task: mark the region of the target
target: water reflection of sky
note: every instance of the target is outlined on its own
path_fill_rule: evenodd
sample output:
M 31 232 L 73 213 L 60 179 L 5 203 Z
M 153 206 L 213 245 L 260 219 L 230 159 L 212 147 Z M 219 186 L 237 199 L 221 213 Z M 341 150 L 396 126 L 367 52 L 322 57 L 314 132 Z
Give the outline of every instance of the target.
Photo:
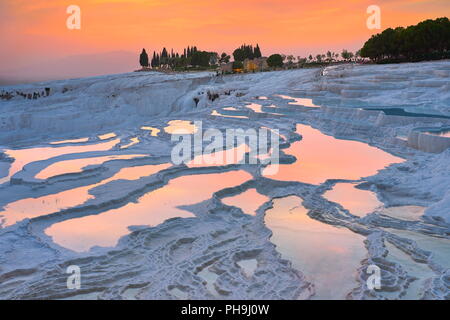
M 341 179 L 356 180 L 366 176 L 374 175 L 379 170 L 393 163 L 399 163 L 405 161 L 382 150 L 357 141 L 342 140 L 323 134 L 320 131 L 309 126 L 298 124 L 296 132 L 302 135 L 302 140 L 293 143 L 289 148 L 284 150 L 287 154 L 296 156 L 297 161 L 292 164 L 285 164 L 279 165 L 279 171 L 274 175 L 266 176 L 272 179 L 286 181 L 297 181 L 314 184 L 319 184 L 324 182 L 328 179 Z M 270 166 L 262 173 L 269 172 Z
M 120 208 L 106 211 L 101 214 L 72 219 L 52 225 L 44 232 L 52 237 L 53 241 L 64 247 L 77 251 L 85 251 L 94 246 L 115 246 L 119 238 L 129 233 L 128 227 L 135 225 L 146 225 L 155 226 L 170 218 L 179 217 L 193 217 L 193 213 L 176 208 L 181 205 L 194 204 L 209 199 L 213 193 L 222 189 L 239 185 L 252 178 L 250 174 L 243 171 L 231 171 L 226 173 L 185 176 L 171 180 L 168 185 L 144 195 L 135 203 L 130 203 Z
M 313 298 L 322 299 L 345 299 L 347 293 L 357 286 L 356 279 L 356 271 L 360 264 L 361 260 L 365 258 L 366 252 L 363 241 L 364 237 L 352 232 L 345 228 L 341 228 L 329 225 L 310 218 L 307 214 L 307 210 L 301 204 L 301 200 L 297 195 L 273 200 L 273 208 L 266 211 L 265 222 L 273 234 L 271 240 L 277 247 L 283 258 L 292 262 L 294 268 L 301 271 L 307 278 L 315 284 L 316 294 Z

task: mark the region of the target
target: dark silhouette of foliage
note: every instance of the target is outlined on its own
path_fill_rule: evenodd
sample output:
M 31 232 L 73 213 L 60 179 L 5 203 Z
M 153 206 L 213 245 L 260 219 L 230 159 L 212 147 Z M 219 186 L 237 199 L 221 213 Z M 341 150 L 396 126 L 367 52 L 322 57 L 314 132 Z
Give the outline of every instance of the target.
M 204 67 L 208 67 L 210 62 L 210 53 L 205 51 L 196 51 L 192 54 L 191 61 L 191 65 Z
M 261 51 L 258 44 L 257 44 L 254 50 L 254 57 L 257 58 L 261 58 L 262 56 Z
M 154 50 L 153 55 L 151 62 L 151 67 L 153 68 L 157 66 L 156 54 Z
M 169 51 L 165 48 L 159 53 L 154 52 L 151 62 L 151 66 L 154 68 L 160 68 L 160 67 L 172 69 L 187 69 L 192 65 L 204 68 L 216 64 L 219 58 L 217 53 L 213 52 L 208 52 L 200 51 L 194 46 L 188 46 L 187 48 L 183 49 L 183 53 L 181 55 L 177 52 L 171 49 L 169 54 Z
M 416 25 L 404 28 L 400 27 L 394 29 L 389 28 L 378 34 L 372 36 L 364 45 L 360 53 L 362 57 L 369 58 L 377 63 L 398 62 L 410 62 L 428 60 L 446 59 L 450 58 L 450 22 L 448 18 L 444 17 L 433 20 L 429 19 L 421 22 Z
M 267 63 L 269 66 L 270 67 L 282 67 L 283 65 L 283 59 L 281 55 L 279 54 L 274 54 L 268 57 L 270 58 L 267 59 Z
M 231 57 L 224 52 L 221 55 L 219 62 L 223 63 L 227 63 L 229 62 Z
M 238 48 L 233 52 L 233 56 L 235 61 L 243 61 L 246 59 L 250 59 L 259 58 L 263 55 L 261 55 L 261 51 L 258 44 L 254 49 L 252 45 L 245 45 L 245 44 Z
M 236 49 L 233 53 L 233 56 L 235 61 L 241 61 L 241 62 L 245 60 L 245 52 L 240 48 Z
M 355 55 L 351 52 L 345 49 L 344 49 L 341 54 L 341 57 L 346 61 L 347 61 L 351 60 L 354 56 Z
M 148 67 L 149 63 L 148 58 L 148 56 L 145 50 L 146 49 L 143 49 L 140 55 L 140 60 L 139 58 L 140 64 L 143 67 Z

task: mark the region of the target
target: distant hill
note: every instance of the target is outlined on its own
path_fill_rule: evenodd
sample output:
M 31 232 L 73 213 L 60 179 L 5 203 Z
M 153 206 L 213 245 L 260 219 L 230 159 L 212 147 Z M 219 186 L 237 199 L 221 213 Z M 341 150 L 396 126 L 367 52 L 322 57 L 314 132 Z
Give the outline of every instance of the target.
M 121 51 L 83 55 L 74 55 L 51 61 L 47 61 L 19 68 L 13 68 L 0 71 L 0 85 L 4 85 L 33 82 L 42 81 L 85 77 L 108 74 L 130 72 L 138 68 L 140 62 L 137 60 L 138 54 L 131 52 Z

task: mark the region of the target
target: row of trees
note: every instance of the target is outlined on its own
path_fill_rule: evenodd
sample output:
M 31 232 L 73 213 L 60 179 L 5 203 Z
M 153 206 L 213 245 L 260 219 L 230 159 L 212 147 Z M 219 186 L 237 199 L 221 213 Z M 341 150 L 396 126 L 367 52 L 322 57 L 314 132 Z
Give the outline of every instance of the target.
M 255 58 L 261 58 L 262 56 L 258 43 L 254 49 L 252 45 L 245 45 L 245 44 L 235 50 L 234 49 L 233 56 L 235 61 L 244 61 L 245 59 L 249 59 L 251 60 Z
M 360 52 L 353 53 L 345 49 L 340 53 L 341 54 L 329 51 L 325 54 L 317 54 L 316 56 L 310 55 L 307 57 L 302 57 L 300 56 L 296 57 L 292 55 L 275 54 L 270 56 L 267 61 L 268 65 L 271 67 L 280 67 L 284 66 L 289 67 L 300 67 L 304 66 L 308 64 L 322 64 L 335 62 L 340 61 L 344 61 L 348 62 L 360 58 Z
M 450 23 L 449 19 L 444 17 L 433 20 L 426 20 L 415 25 L 406 28 L 400 27 L 394 29 L 389 28 L 378 34 L 374 35 L 366 42 L 361 50 L 361 56 L 369 58 L 374 61 L 379 63 L 386 62 L 417 61 L 450 58 Z
M 198 50 L 196 46 L 188 47 L 184 49 L 182 55 L 172 49 L 169 54 L 168 49 L 164 48 L 158 53 L 154 51 L 150 64 L 147 52 L 143 49 L 140 55 L 140 65 L 143 67 L 162 68 L 179 69 L 186 68 L 189 66 L 197 66 L 205 68 L 217 64 L 220 59 L 217 53 Z
M 185 48 L 181 55 L 171 50 L 170 54 L 165 47 L 160 53 L 153 52 L 153 56 L 150 63 L 145 49 L 143 49 L 140 58 L 140 63 L 143 67 L 180 69 L 186 69 L 189 67 L 199 67 L 203 68 L 214 67 L 218 64 L 230 62 L 231 57 L 224 52 L 219 56 L 217 53 L 198 50 L 195 46 Z M 347 61 L 351 61 L 360 57 L 359 52 L 353 53 L 344 49 L 340 54 L 329 51 L 325 54 L 319 54 L 315 56 L 311 55 L 308 57 L 294 57 L 293 55 L 273 54 L 267 60 L 268 66 L 272 68 L 279 68 L 284 66 L 289 68 L 298 67 L 303 67 L 308 64 L 321 64 L 330 63 L 341 60 Z M 261 51 L 259 45 L 253 48 L 251 45 L 244 45 L 233 51 L 234 60 L 233 69 L 243 69 L 243 60 L 258 58 L 262 57 Z
M 158 53 L 154 51 L 150 63 L 147 52 L 143 49 L 140 55 L 140 64 L 142 67 L 163 68 L 177 69 L 190 67 L 200 67 L 205 68 L 217 65 L 219 63 L 226 63 L 230 62 L 231 56 L 224 52 L 220 56 L 215 52 L 211 52 L 198 50 L 196 46 L 194 46 L 185 48 L 182 54 L 173 51 L 173 48 L 169 54 L 168 49 L 164 48 Z M 261 50 L 258 44 L 255 48 L 251 45 L 243 45 L 234 51 L 233 55 L 235 61 L 243 62 L 246 59 L 262 58 Z
M 335 52 L 327 51 L 327 53 L 325 54 L 317 54 L 316 56 L 310 55 L 308 56 L 310 57 L 304 58 L 298 57 L 299 62 L 305 63 L 309 62 L 310 63 L 316 62 L 314 63 L 328 63 L 340 61 L 344 61 L 348 62 L 353 60 L 354 59 L 358 59 L 360 56 L 360 51 L 358 51 L 354 53 L 345 49 L 340 53 L 341 54 Z M 288 59 L 289 61 L 289 56 Z

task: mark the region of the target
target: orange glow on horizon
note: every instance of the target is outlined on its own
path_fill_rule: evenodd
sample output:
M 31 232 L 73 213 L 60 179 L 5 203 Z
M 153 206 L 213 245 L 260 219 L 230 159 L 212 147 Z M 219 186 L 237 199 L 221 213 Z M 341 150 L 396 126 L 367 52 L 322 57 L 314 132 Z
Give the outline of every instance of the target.
M 150 52 L 166 47 L 180 52 L 185 46 L 194 45 L 203 50 L 232 53 L 233 49 L 244 43 L 260 45 L 264 55 L 278 52 L 303 56 L 319 53 L 324 53 L 328 50 L 339 52 L 344 48 L 354 51 L 360 48 L 375 30 L 368 30 L 366 26 L 367 8 L 374 1 L 364 0 L 326 1 L 286 0 L 282 2 L 275 0 L 248 0 L 244 1 L 202 0 L 78 0 L 74 1 L 52 0 L 19 1 L 3 0 L 0 6 L 0 33 L 5 50 L 0 53 L 0 70 L 29 65 L 39 61 L 76 55 L 118 51 L 124 51 L 137 53 L 144 47 Z M 394 0 L 377 3 L 381 8 L 383 28 L 415 24 L 424 19 L 449 16 L 450 6 L 447 0 Z M 76 3 L 81 9 L 81 30 L 67 30 L 66 25 L 66 7 Z

